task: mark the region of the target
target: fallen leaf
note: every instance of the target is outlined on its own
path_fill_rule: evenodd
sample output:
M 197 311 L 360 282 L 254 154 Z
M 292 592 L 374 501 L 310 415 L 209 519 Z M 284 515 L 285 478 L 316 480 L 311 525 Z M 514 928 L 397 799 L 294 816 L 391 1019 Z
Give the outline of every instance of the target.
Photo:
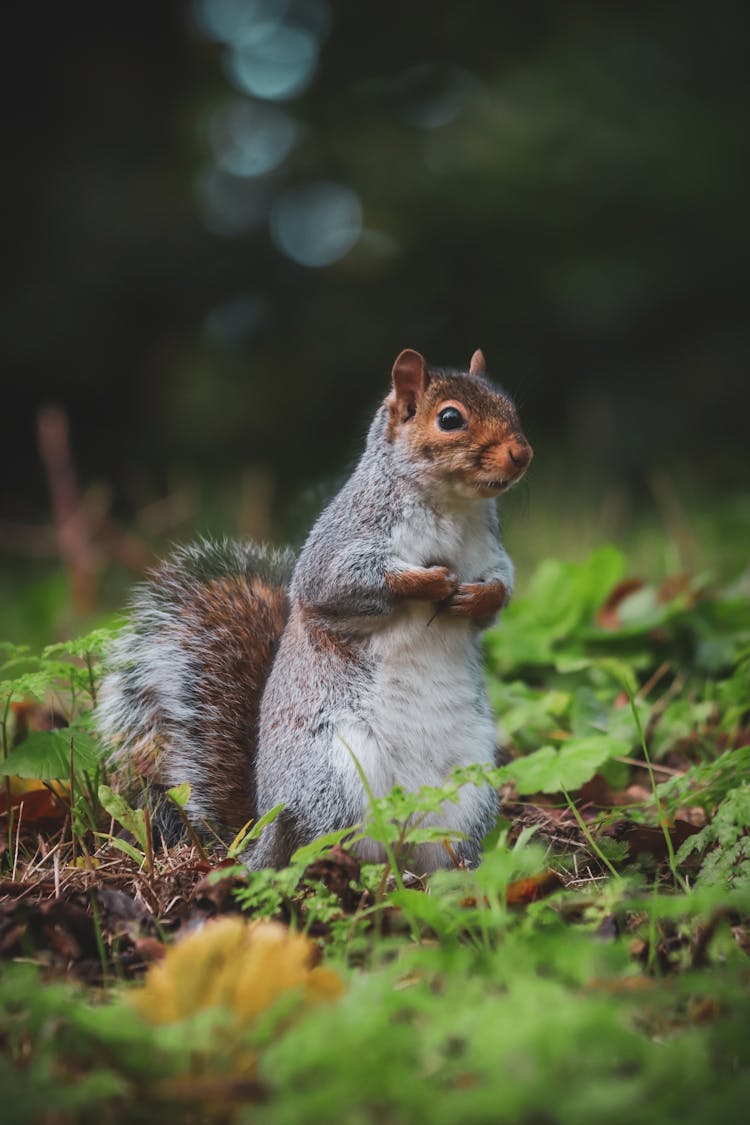
M 632 594 L 644 588 L 645 583 L 642 579 L 632 578 L 619 582 L 611 591 L 608 597 L 596 614 L 596 622 L 601 628 L 612 631 L 617 630 L 621 625 L 619 613 L 619 606 Z
M 655 986 L 655 980 L 644 976 L 632 975 L 624 977 L 605 980 L 594 979 L 589 982 L 589 988 L 594 991 L 617 994 L 630 992 L 651 991 Z
M 691 1023 L 695 1025 L 701 1025 L 712 1022 L 719 1015 L 719 1004 L 717 1000 L 711 997 L 704 997 L 690 1001 L 688 1005 L 688 1017 Z
M 235 890 L 244 885 L 244 880 L 236 875 L 231 873 L 236 865 L 230 862 L 227 876 L 219 878 L 214 877 L 215 871 L 220 870 L 220 866 L 212 869 L 201 879 L 196 883 L 193 893 L 193 898 L 197 905 L 209 915 L 220 913 L 239 913 L 239 906 L 234 895 Z
M 508 906 L 522 906 L 539 900 L 553 893 L 564 885 L 562 879 L 556 871 L 547 871 L 538 875 L 517 880 L 509 884 L 506 889 L 506 902 Z
M 309 865 L 305 870 L 304 877 L 305 881 L 318 881 L 323 883 L 327 890 L 336 895 L 345 910 L 350 913 L 357 909 L 362 896 L 362 891 L 356 889 L 360 876 L 360 863 L 356 858 L 339 845 L 335 845 L 326 854 Z
M 136 939 L 134 943 L 134 948 L 143 963 L 148 964 L 159 961 L 166 955 L 166 946 L 156 938 L 150 937 Z
M 11 806 L 18 810 L 23 804 L 22 825 L 42 820 L 61 821 L 67 816 L 69 809 L 67 786 L 59 783 L 51 783 L 54 793 L 41 781 L 21 779 L 13 777 L 11 781 Z M 8 806 L 6 793 L 3 789 L 0 793 L 0 814 L 6 813 Z
M 598 808 L 610 808 L 617 803 L 617 797 L 604 777 L 597 773 L 578 790 L 575 802 L 579 808 L 584 805 L 592 805 Z
M 545 897 L 564 886 L 561 876 L 556 872 L 550 870 L 534 876 L 524 878 L 511 882 L 506 888 L 505 899 L 508 906 L 524 906 Z M 473 908 L 477 906 L 479 900 L 473 896 L 469 896 L 461 900 L 461 906 L 465 908 Z M 489 906 L 490 899 L 484 895 L 482 901 L 485 906 Z
M 304 935 L 291 932 L 279 924 L 270 922 L 248 923 L 240 918 L 223 918 L 208 923 L 172 946 L 161 961 L 149 969 L 142 989 L 133 994 L 132 1001 L 144 1021 L 156 1025 L 173 1023 L 205 1010 L 223 1008 L 232 1014 L 235 1024 L 243 1028 L 251 1023 L 285 993 L 292 989 L 300 991 L 308 1003 L 335 999 L 343 993 L 343 984 L 339 975 L 329 969 L 311 966 L 317 955 L 317 947 Z
M 644 853 L 651 855 L 659 862 L 668 859 L 668 852 L 663 827 L 623 822 L 612 826 L 607 833 L 616 839 L 627 843 L 630 854 L 634 856 Z M 695 834 L 700 829 L 680 819 L 667 829 L 675 852 L 689 836 Z
M 39 702 L 29 699 L 11 702 L 10 709 L 15 719 L 15 727 L 12 744 L 14 747 L 27 738 L 31 732 L 58 729 L 62 729 L 68 726 L 68 720 L 48 704 Z
M 673 600 L 683 593 L 687 593 L 691 588 L 691 578 L 686 572 L 666 578 L 660 585 L 657 593 L 658 601 L 663 604 L 665 604 Z M 694 593 L 691 599 L 691 604 L 697 600 Z

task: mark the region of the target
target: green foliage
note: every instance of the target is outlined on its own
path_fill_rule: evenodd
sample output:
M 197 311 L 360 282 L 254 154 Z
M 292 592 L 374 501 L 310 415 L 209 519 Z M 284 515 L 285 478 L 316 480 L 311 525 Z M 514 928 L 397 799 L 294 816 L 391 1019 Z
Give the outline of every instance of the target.
M 133 836 L 144 851 L 147 847 L 147 830 L 144 810 L 140 808 L 132 808 L 129 804 L 120 794 L 113 791 L 109 786 L 103 784 L 99 786 L 98 793 L 99 800 L 103 808 L 128 832 Z
M 20 701 L 30 697 L 41 702 L 51 697 L 65 715 L 71 717 L 82 709 L 90 708 L 96 701 L 96 692 L 101 672 L 100 661 L 107 644 L 115 634 L 115 629 L 99 628 L 78 639 L 46 646 L 40 656 L 33 655 L 27 645 L 16 645 L 6 642 L 0 643 L 0 652 L 5 658 L 0 665 L 0 674 L 6 674 L 6 678 L 0 680 L 0 707 L 7 708 L 11 701 Z
M 407 892 L 438 940 L 406 945 L 381 939 L 368 970 L 346 970 L 347 992 L 337 1003 L 312 1009 L 286 1026 L 272 1012 L 247 1035 L 247 1046 L 258 1059 L 257 1070 L 237 1076 L 225 1072 L 225 1040 L 219 1012 L 199 1014 L 177 1025 L 149 1027 L 116 995 L 95 1006 L 70 985 L 41 985 L 35 969 L 17 965 L 0 974 L 0 1029 L 6 1049 L 2 1064 L 8 1092 L 4 1120 L 33 1121 L 53 1102 L 58 1112 L 92 1121 L 107 1110 L 123 1119 L 154 1120 L 167 1109 L 170 1120 L 186 1120 L 201 1104 L 200 1120 L 227 1120 L 229 1108 L 274 1123 L 411 1121 L 465 1122 L 551 1120 L 567 1125 L 675 1120 L 697 1125 L 712 1117 L 739 1125 L 745 1108 L 750 1050 L 745 1030 L 750 1016 L 743 955 L 724 942 L 725 931 L 716 930 L 708 967 L 664 980 L 644 978 L 629 956 L 630 936 L 596 941 L 601 912 L 572 927 L 549 902 L 516 913 L 503 908 L 501 892 L 511 876 L 539 859 L 533 846 L 525 863 L 522 849 L 490 863 L 480 880 L 442 875 L 431 895 Z M 635 897 L 622 887 L 606 906 L 616 913 L 630 905 L 644 908 L 644 926 L 682 926 L 699 933 L 725 901 L 717 895 Z M 493 901 L 483 909 L 493 940 L 479 941 L 470 913 L 464 928 L 459 893 L 483 890 Z M 404 892 L 393 893 L 393 905 L 404 899 Z
M 3 1121 L 11 1125 L 43 1120 L 53 1109 L 62 1121 L 95 1121 L 104 1106 L 113 1110 L 129 1102 L 136 1109 L 143 1098 L 143 1085 L 185 1071 L 191 1044 L 180 1035 L 146 1030 L 125 998 L 92 1003 L 81 989 L 58 983 L 42 985 L 38 971 L 28 965 L 17 965 L 0 969 L 0 1034 L 5 1048 L 0 1058 L 0 1081 L 4 1090 Z M 190 1029 L 195 1047 L 200 1046 L 201 1030 L 197 1025 Z M 151 1120 L 159 1101 L 156 1095 L 146 1111 Z
M 623 555 L 612 546 L 599 549 L 585 564 L 563 563 L 549 558 L 539 566 L 530 583 L 526 597 L 511 604 L 503 615 L 503 624 L 489 635 L 487 645 L 491 665 L 497 673 L 506 675 L 516 669 L 533 666 L 553 664 L 564 642 L 569 656 L 572 642 L 581 636 L 593 614 L 623 573 L 625 563 Z
M 545 562 L 487 642 L 489 695 L 496 710 L 504 765 L 460 769 L 441 786 L 371 797 L 365 820 L 300 848 L 281 872 L 220 866 L 208 882 L 234 878 L 236 901 L 251 919 L 275 918 L 320 939 L 324 959 L 347 979 L 343 998 L 290 1019 L 292 996 L 242 1034 L 240 1056 L 251 1060 L 241 1077 L 227 1069 L 226 1011 L 219 1008 L 164 1027 L 149 1027 L 134 1016 L 122 984 L 98 997 L 42 980 L 27 964 L 0 970 L 0 1077 L 14 1094 L 6 1110 L 9 1121 L 34 1121 L 51 1103 L 65 1120 L 244 1120 L 364 1123 L 539 1121 L 581 1125 L 744 1120 L 748 1093 L 750 1004 L 745 986 L 750 915 L 750 748 L 747 736 L 750 696 L 747 598 L 692 582 L 670 592 L 643 586 L 611 599 L 612 587 L 626 573 L 622 554 L 607 547 L 582 566 Z M 105 784 L 88 783 L 100 760 L 86 719 L 95 698 L 103 633 L 35 655 L 5 646 L 5 776 L 67 779 L 72 736 L 78 780 L 73 822 L 82 840 L 100 839 L 103 814 L 114 818 L 134 839 L 106 838 L 139 866 L 139 881 L 155 870 L 147 815 Z M 458 801 L 462 785 L 496 785 L 509 802 L 476 870 L 445 870 L 415 884 L 404 876 L 419 844 L 457 838 L 431 823 L 443 804 Z M 73 724 L 64 730 L 33 732 L 11 749 L 11 702 L 30 697 L 54 703 Z M 364 864 L 357 883 L 334 847 L 354 845 L 365 836 L 382 844 L 388 862 Z M 239 856 L 279 813 L 278 808 L 240 832 L 221 858 Z M 678 846 L 670 833 L 688 815 L 702 827 Z M 608 790 L 622 795 L 635 779 L 638 804 L 606 805 Z M 565 836 L 543 827 L 562 818 L 577 850 L 564 849 Z M 169 794 L 174 806 L 185 808 L 190 787 L 178 786 Z M 601 812 L 580 791 L 592 780 L 591 794 L 604 794 Z M 635 858 L 656 837 L 662 855 Z M 326 881 L 331 870 L 349 884 Z M 523 809 L 541 814 L 524 822 Z
M 43 657 L 47 659 L 54 656 L 66 656 L 86 661 L 98 660 L 102 658 L 115 633 L 116 629 L 103 627 L 92 630 L 86 635 L 62 642 L 46 646 L 43 650 Z
M 721 802 L 732 790 L 746 779 L 750 770 L 750 744 L 734 750 L 726 751 L 713 760 L 691 767 L 682 774 L 659 785 L 658 793 L 663 802 L 674 810 L 682 804 L 710 810 Z
M 549 746 L 543 747 L 533 753 L 514 762 L 506 771 L 515 782 L 517 791 L 522 795 L 538 792 L 555 793 L 579 788 L 593 777 L 611 758 L 628 753 L 629 745 L 621 740 L 605 735 L 591 735 L 566 741 L 559 750 Z
M 595 552 L 586 562 L 576 564 L 547 559 L 533 575 L 526 596 L 511 603 L 503 615 L 502 625 L 487 635 L 487 650 L 491 669 L 503 677 L 522 670 L 551 667 L 562 673 L 582 670 L 600 660 L 603 671 L 609 665 L 610 672 L 632 682 L 633 672 L 647 668 L 658 657 L 677 657 L 703 672 L 717 673 L 737 664 L 750 646 L 750 608 L 747 597 L 731 591 L 709 596 L 704 582 L 696 581 L 670 594 L 651 586 L 638 586 L 616 603 L 616 628 L 595 620 L 595 615 L 626 571 L 625 555 L 610 545 Z
M 397 965 L 359 980 L 336 1007 L 318 1012 L 269 1049 L 262 1072 L 275 1092 L 267 1119 L 274 1121 L 378 1121 L 385 1113 L 391 1121 L 467 1122 L 548 1120 L 562 1123 L 682 1120 L 702 1124 L 709 1108 L 742 1106 L 747 1086 L 740 1067 L 748 1062 L 745 1044 L 732 1042 L 747 1012 L 746 1002 L 733 991 L 729 973 L 720 992 L 728 1001 L 728 1017 L 719 1030 L 683 1031 L 658 1049 L 635 1028 L 628 996 L 590 986 L 593 979 L 616 981 L 619 956 L 595 946 L 582 935 L 569 936 L 568 945 L 552 930 L 547 941 L 530 942 L 528 932 L 512 937 L 495 953 L 477 958 L 467 951 L 421 950 L 399 960 Z M 663 996 L 653 995 L 653 1024 L 658 1025 Z M 330 1048 L 331 1043 L 345 1045 L 345 1058 Z M 695 980 L 696 992 L 707 982 Z
M 720 729 L 729 733 L 737 729 L 748 712 L 748 702 L 750 698 L 750 651 L 740 650 L 736 665 L 732 674 L 728 679 L 718 682 L 716 686 L 716 702 L 720 709 Z
M 52 780 L 66 779 L 70 777 L 72 760 L 73 769 L 78 772 L 96 769 L 100 762 L 101 756 L 100 748 L 90 734 L 77 727 L 70 727 L 59 730 L 36 731 L 9 753 L 4 761 L 0 762 L 0 775 L 9 775 L 27 779 Z
M 307 929 L 319 922 L 328 923 L 340 913 L 340 903 L 321 884 L 306 878 L 306 872 L 308 867 L 347 837 L 352 836 L 352 829 L 343 829 L 326 835 L 297 850 L 286 868 L 279 870 L 244 871 L 245 885 L 236 892 L 236 899 L 241 907 L 256 918 L 275 918 L 293 909 L 301 927 Z M 292 907 L 301 887 L 304 891 L 303 897 Z
M 717 808 L 710 822 L 702 831 L 685 841 L 676 858 L 683 863 L 692 853 L 708 850 L 697 879 L 697 885 L 724 885 L 730 888 L 750 889 L 750 783 L 744 781 L 728 792 Z
M 166 792 L 167 797 L 180 809 L 184 809 L 189 801 L 191 793 L 191 787 L 188 782 L 184 782 L 179 785 L 169 788 Z
M 42 701 L 48 692 L 56 688 L 61 682 L 67 685 L 69 676 L 73 674 L 71 666 L 62 661 L 34 657 L 25 650 L 25 646 L 15 646 L 15 653 L 0 667 L 0 671 L 17 671 L 16 675 L 0 681 L 0 700 L 7 703 L 12 699 L 20 700 L 29 697 Z M 27 669 L 21 672 L 19 668 Z

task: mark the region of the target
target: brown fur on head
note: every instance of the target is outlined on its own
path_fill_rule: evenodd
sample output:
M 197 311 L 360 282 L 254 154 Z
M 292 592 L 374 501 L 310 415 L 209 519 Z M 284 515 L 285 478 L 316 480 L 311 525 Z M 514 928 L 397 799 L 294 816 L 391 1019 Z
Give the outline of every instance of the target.
M 393 390 L 386 401 L 389 409 L 388 435 L 392 441 L 402 443 L 411 459 L 428 480 L 439 486 L 444 484 L 461 497 L 490 498 L 507 490 L 522 477 L 534 453 L 524 435 L 513 402 L 484 378 L 484 358 L 480 350 L 473 354 L 468 373 L 429 369 L 423 356 L 408 348 L 397 357 L 392 372 Z

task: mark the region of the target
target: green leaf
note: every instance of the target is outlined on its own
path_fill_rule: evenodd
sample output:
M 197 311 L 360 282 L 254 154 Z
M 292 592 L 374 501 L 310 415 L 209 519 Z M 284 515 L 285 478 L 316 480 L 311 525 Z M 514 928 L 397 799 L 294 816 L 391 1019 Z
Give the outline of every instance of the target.
M 452 905 L 437 895 L 426 894 L 422 891 L 410 889 L 398 889 L 390 892 L 388 899 L 389 903 L 402 909 L 405 915 L 416 919 L 439 935 L 447 934 L 455 930 L 465 921 Z
M 0 641 L 0 655 L 6 656 L 8 662 L 15 660 L 28 659 L 30 650 L 30 646 L 26 644 L 17 644 L 7 641 Z M 5 667 L 4 663 L 0 667 Z
M 273 822 L 284 808 L 284 804 L 280 803 L 265 814 L 255 824 L 250 819 L 238 832 L 227 849 L 227 853 L 230 858 L 235 858 L 240 855 L 250 841 L 256 840 L 260 835 L 265 827 Z
M 516 788 L 521 795 L 537 792 L 552 793 L 578 789 L 595 775 L 601 766 L 611 758 L 628 753 L 628 744 L 607 735 L 592 735 L 584 738 L 572 739 L 565 743 L 560 750 L 547 746 L 524 758 L 519 759 L 509 764 L 507 769 L 516 782 Z
M 167 789 L 166 794 L 169 799 L 181 809 L 185 808 L 191 796 L 191 786 L 189 782 L 184 782 L 176 786 Z
M 60 655 L 67 655 L 81 659 L 101 656 L 117 633 L 117 628 L 102 627 L 94 630 L 83 636 L 59 643 L 52 644 L 45 647 L 42 654 L 44 658 Z
M 631 666 L 622 660 L 615 658 L 607 658 L 596 661 L 596 666 L 616 681 L 631 699 L 636 696 L 638 689 L 638 682 Z
M 566 713 L 570 707 L 572 698 L 570 693 L 557 690 L 541 692 L 517 681 L 506 683 L 492 679 L 488 685 L 490 702 L 500 717 L 499 722 L 503 740 L 511 740 L 522 749 L 533 750 L 548 739 L 550 731 L 559 728 Z
M 48 661 L 42 662 L 34 658 L 36 668 L 25 672 L 15 677 L 0 682 L 0 699 L 11 697 L 19 700 L 29 696 L 41 701 L 50 689 L 68 681 L 73 670 L 70 664 L 60 661 Z M 14 660 L 7 663 L 6 669 L 20 664 L 27 667 L 30 659 L 22 658 L 18 661 Z
M 97 789 L 100 802 L 106 811 L 127 831 L 131 834 L 145 851 L 147 843 L 147 833 L 143 808 L 133 809 L 121 795 L 113 791 L 109 786 L 103 784 Z
M 533 575 L 526 596 L 511 604 L 503 614 L 498 626 L 487 634 L 486 645 L 492 662 L 500 673 L 506 674 L 513 669 L 555 663 L 558 647 L 567 642 L 564 657 L 569 662 L 581 654 L 575 651 L 580 630 L 589 625 L 595 613 L 624 572 L 625 559 L 615 547 L 606 546 L 593 553 L 584 564 L 566 563 L 551 559 L 544 560 Z
M 70 774 L 70 745 L 73 740 L 73 759 L 74 769 L 79 772 L 95 769 L 100 762 L 100 753 L 97 744 L 89 734 L 73 728 L 65 728 L 57 730 L 35 732 L 10 752 L 5 760 L 0 763 L 0 775 L 15 776 L 26 779 L 57 780 L 68 778 Z
M 118 837 L 109 838 L 110 845 L 119 850 L 130 857 L 134 862 L 140 866 L 145 860 L 145 854 L 140 852 L 127 841 Z
M 349 836 L 355 831 L 355 827 L 347 827 L 326 834 L 297 849 L 292 856 L 291 863 L 295 865 L 307 865 L 315 860 L 323 853 Z
M 245 840 L 250 841 L 257 839 L 265 827 L 275 821 L 284 808 L 284 804 L 280 803 L 275 806 L 258 819 L 252 826 L 246 835 Z

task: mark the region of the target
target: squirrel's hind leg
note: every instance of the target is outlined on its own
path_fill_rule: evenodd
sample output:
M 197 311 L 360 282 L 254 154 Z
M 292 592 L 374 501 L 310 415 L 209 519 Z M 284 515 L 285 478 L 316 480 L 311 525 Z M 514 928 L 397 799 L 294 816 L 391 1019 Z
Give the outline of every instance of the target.
M 282 810 L 278 817 L 265 827 L 259 838 L 253 842 L 240 856 L 240 861 L 252 870 L 260 870 L 266 868 L 282 868 L 288 864 L 294 851 L 305 841 L 300 838 L 290 817 Z

